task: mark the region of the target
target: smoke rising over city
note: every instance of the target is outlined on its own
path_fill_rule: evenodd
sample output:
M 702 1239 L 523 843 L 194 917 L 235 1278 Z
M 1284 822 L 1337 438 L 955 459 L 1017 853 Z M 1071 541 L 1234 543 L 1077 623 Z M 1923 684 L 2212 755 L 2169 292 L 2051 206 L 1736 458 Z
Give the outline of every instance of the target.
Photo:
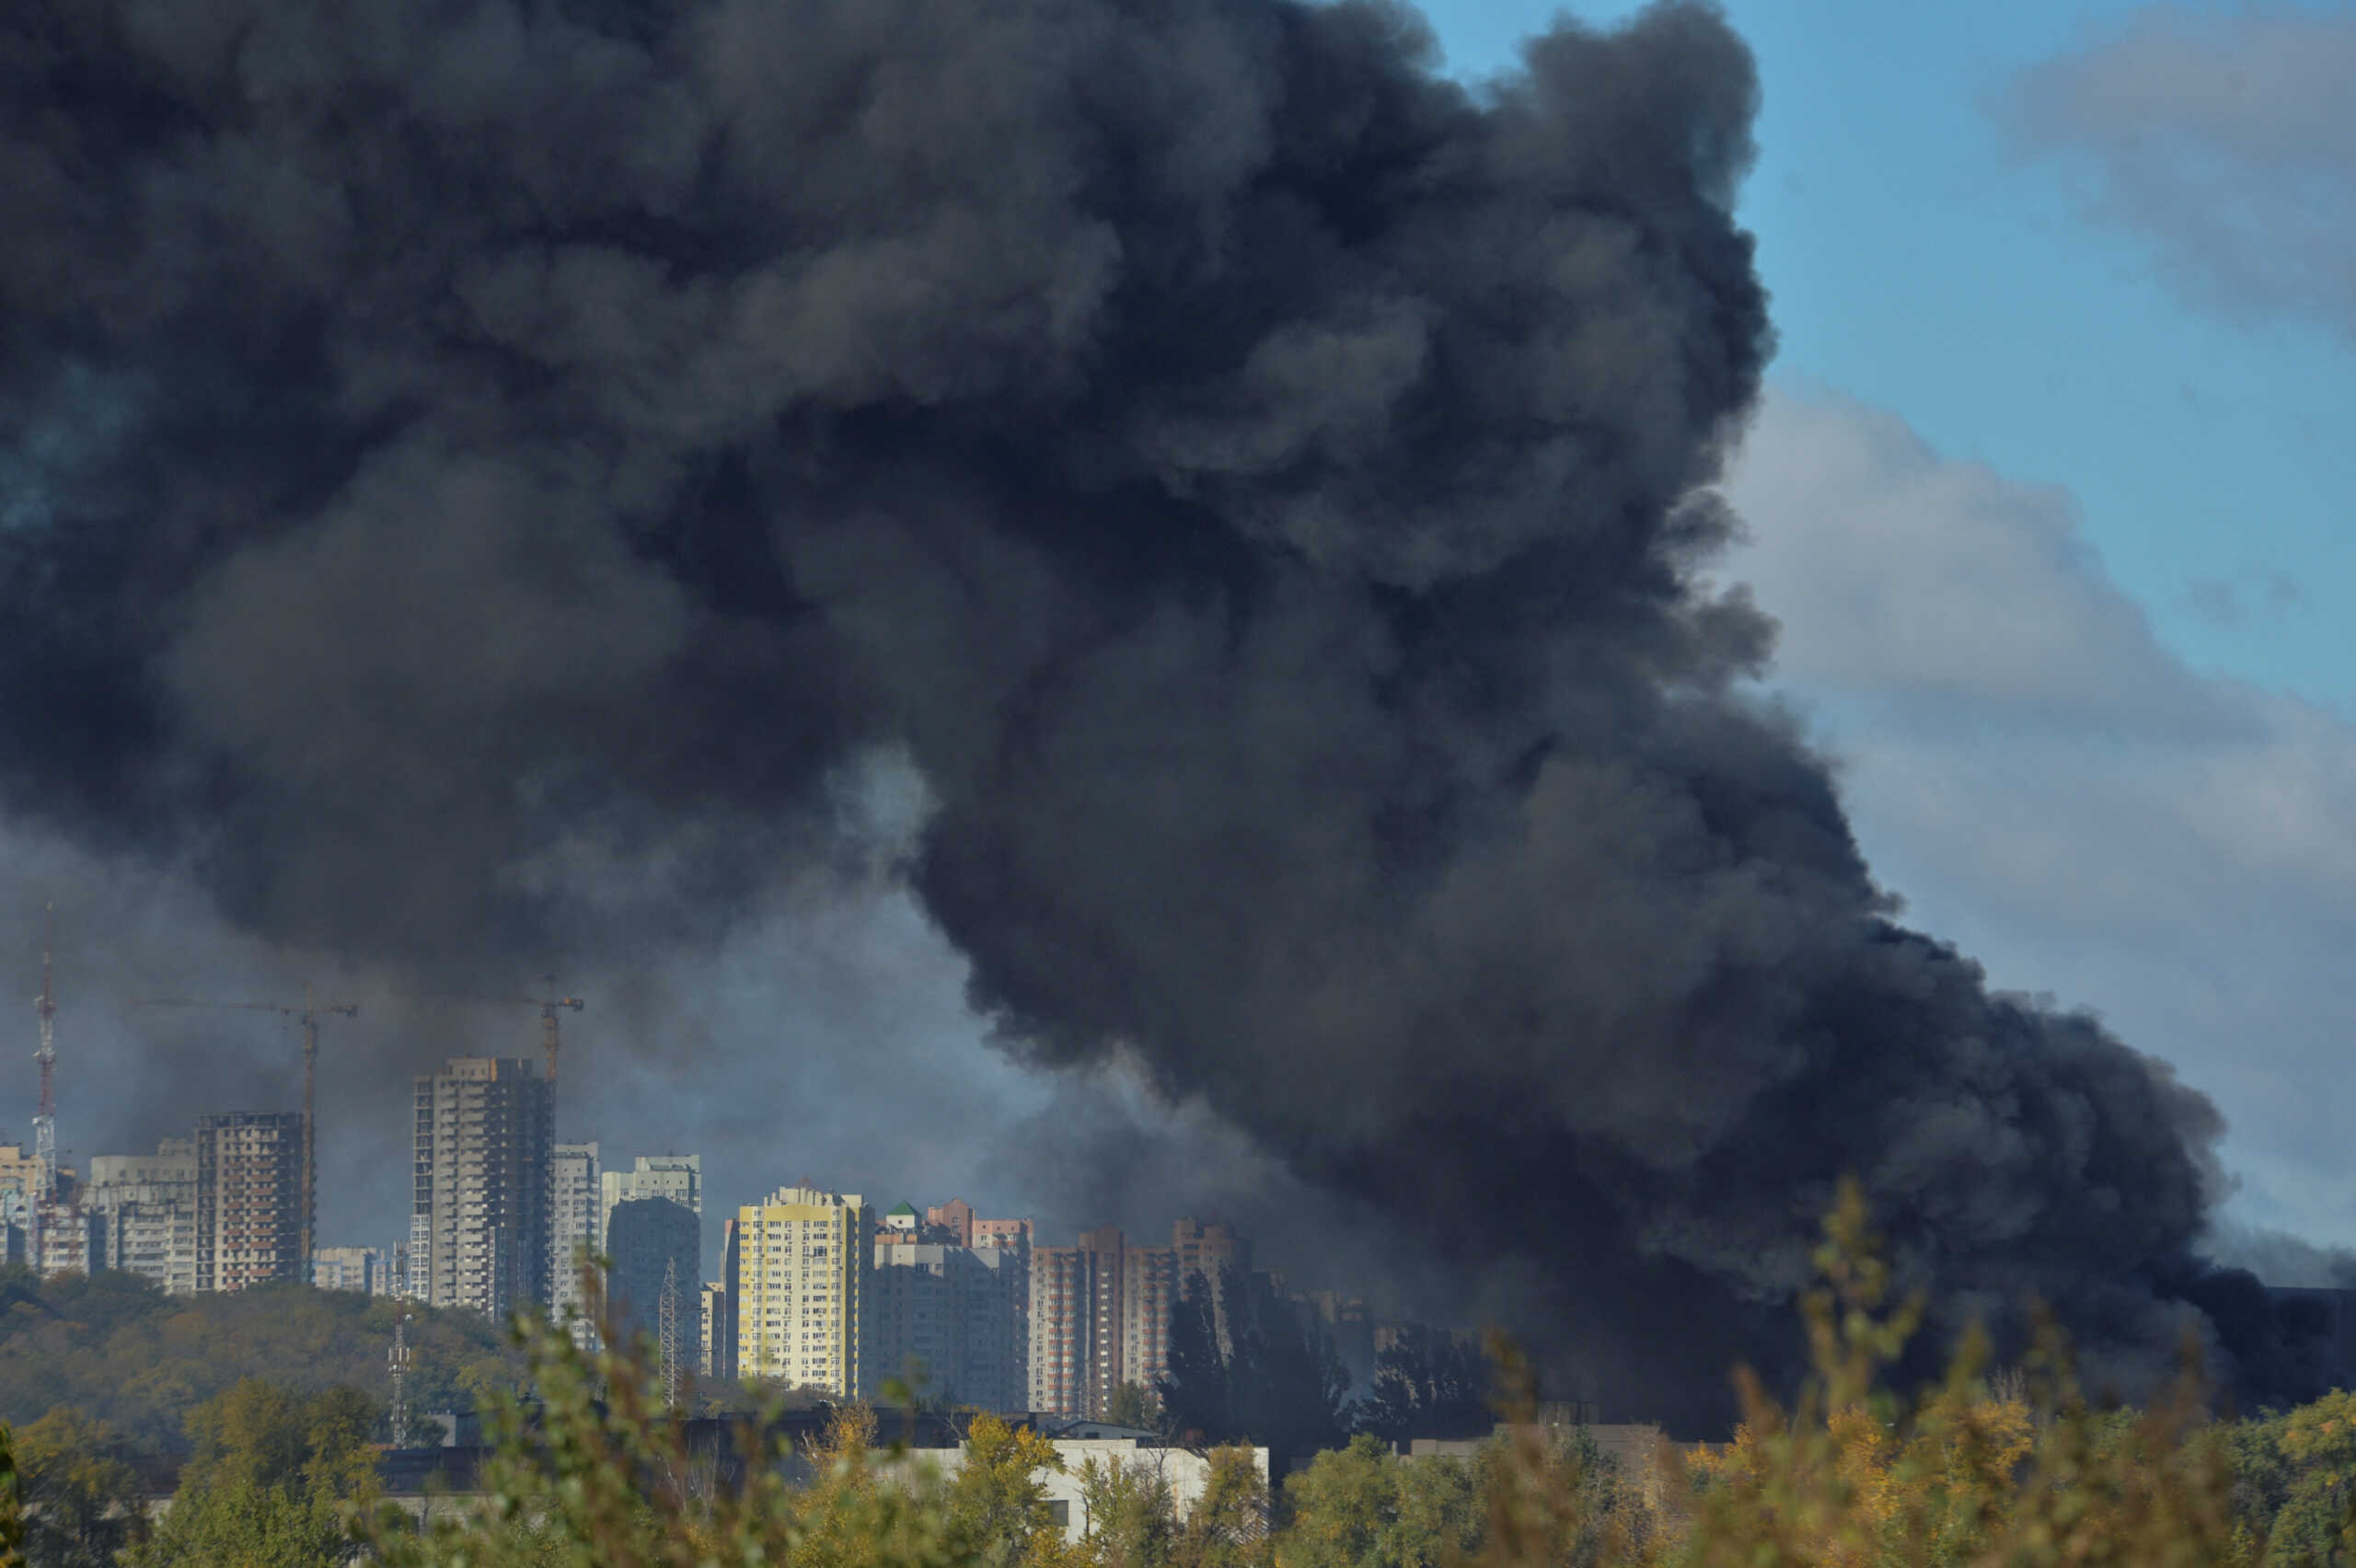
M 1126 0 L 303 5 L 28 2 L 0 19 L 0 786 L 15 820 L 99 853 L 187 868 L 246 939 L 428 984 L 560 952 L 608 974 L 710 951 L 790 887 L 868 875 L 845 791 L 910 797 L 889 867 L 971 967 L 971 1000 L 1011 1055 L 1052 1070 L 1124 1063 L 1410 1251 L 1472 1264 L 1561 1378 L 1609 1401 L 1713 1400 L 1734 1355 L 1774 1361 L 1833 1181 L 1861 1175 L 1908 1276 L 1937 1286 L 1946 1320 L 2042 1295 L 2087 1335 L 2099 1367 L 2167 1352 L 2189 1318 L 2165 1299 L 2215 1193 L 2213 1111 L 2094 1021 L 1992 996 L 1969 961 L 1904 928 L 1855 847 L 1825 760 L 1742 684 L 1767 668 L 1774 628 L 1742 597 L 1696 584 L 1738 521 L 1709 495 L 1773 348 L 1766 300 L 1733 213 L 1759 89 L 1746 49 L 1711 8 L 1663 4 L 1611 31 L 1561 23 L 1487 88 L 1447 81 L 1418 18 L 1392 5 Z

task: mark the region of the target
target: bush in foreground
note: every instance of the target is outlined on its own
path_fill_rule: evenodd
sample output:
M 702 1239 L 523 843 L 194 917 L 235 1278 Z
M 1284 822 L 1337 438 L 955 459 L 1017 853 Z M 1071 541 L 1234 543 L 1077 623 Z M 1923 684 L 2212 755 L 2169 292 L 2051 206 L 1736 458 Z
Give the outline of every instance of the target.
M 484 1496 L 444 1505 L 423 1524 L 373 1499 L 363 1439 L 374 1417 L 363 1400 L 241 1385 L 205 1405 L 191 1422 L 200 1448 L 169 1517 L 147 1540 L 108 1534 L 106 1470 L 67 1462 L 66 1423 L 23 1434 L 38 1527 L 27 1540 L 15 1469 L 0 1441 L 0 1564 L 100 1562 L 116 1550 L 128 1568 L 202 1563 L 308 1568 L 370 1557 L 396 1568 L 2264 1568 L 2356 1562 L 2356 1395 L 2235 1424 L 2211 1420 L 2193 1367 L 2143 1411 L 2097 1410 L 2076 1388 L 2060 1335 L 2048 1331 L 2019 1377 L 1989 1378 L 1985 1341 L 1969 1336 L 1942 1383 L 1911 1398 L 1890 1390 L 1885 1376 L 1919 1323 L 1919 1301 L 1895 1303 L 1854 1188 L 1827 1220 L 1820 1288 L 1803 1303 L 1815 1371 L 1787 1409 L 1746 1381 L 1744 1421 L 1727 1446 L 1664 1453 L 1645 1475 L 1625 1475 L 1578 1435 L 1513 1420 L 1471 1460 L 1402 1458 L 1371 1437 L 1321 1455 L 1288 1480 L 1276 1519 L 1248 1448 L 1214 1452 L 1209 1490 L 1183 1525 L 1157 1472 L 1091 1460 L 1079 1477 L 1091 1532 L 1071 1544 L 1051 1517 L 1041 1473 L 1060 1464 L 1051 1444 L 989 1416 L 975 1419 L 963 1468 L 949 1477 L 877 1446 L 873 1414 L 852 1406 L 806 1454 L 768 1447 L 759 1421 L 742 1427 L 744 1483 L 723 1485 L 710 1456 L 692 1454 L 641 1359 L 584 1352 L 545 1325 L 522 1331 L 541 1402 L 528 1434 L 512 1401 L 503 1406 Z M 1527 1412 L 1530 1379 L 1507 1345 L 1495 1346 L 1507 1416 Z

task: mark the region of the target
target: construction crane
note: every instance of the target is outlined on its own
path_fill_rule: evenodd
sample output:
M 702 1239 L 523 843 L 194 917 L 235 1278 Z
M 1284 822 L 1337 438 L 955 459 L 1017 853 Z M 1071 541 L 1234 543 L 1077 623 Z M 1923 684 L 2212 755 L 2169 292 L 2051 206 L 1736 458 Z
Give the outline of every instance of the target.
M 225 1001 L 181 998 L 149 998 L 150 1005 L 265 1011 L 297 1020 L 302 1027 L 303 1083 L 302 1101 L 302 1182 L 297 1279 L 309 1282 L 313 1252 L 316 1202 L 315 1082 L 319 1018 L 330 1016 L 355 1017 L 359 1009 L 356 1003 L 315 1003 L 308 984 L 301 1005 L 252 1001 Z
M 544 996 L 496 998 L 506 1005 L 534 1006 L 540 1009 L 543 1021 L 543 1041 L 547 1078 L 552 1086 L 556 1078 L 560 1048 L 560 1015 L 566 1010 L 580 1012 L 585 1006 L 585 1001 L 579 997 L 557 993 L 555 976 L 543 976 L 543 983 L 549 994 Z

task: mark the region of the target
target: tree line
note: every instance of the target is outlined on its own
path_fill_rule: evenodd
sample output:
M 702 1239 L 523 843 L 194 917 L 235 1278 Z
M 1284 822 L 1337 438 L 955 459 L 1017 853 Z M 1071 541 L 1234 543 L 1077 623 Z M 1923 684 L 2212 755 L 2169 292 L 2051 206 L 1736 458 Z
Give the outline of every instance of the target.
M 1819 1288 L 1802 1304 L 1814 1372 L 1788 1405 L 1743 1381 L 1744 1418 L 1727 1444 L 1663 1450 L 1624 1468 L 1578 1432 L 1537 1424 L 1530 1378 L 1507 1344 L 1492 1345 L 1498 1430 L 1466 1458 L 1404 1458 L 1370 1432 L 1315 1452 L 1271 1495 L 1250 1447 L 1207 1446 L 1207 1488 L 1184 1509 L 1149 1458 L 1090 1458 L 1077 1474 L 1084 1529 L 1068 1540 L 1042 1479 L 1065 1462 L 1040 1435 L 987 1414 L 972 1417 L 961 1467 L 945 1475 L 878 1442 L 876 1413 L 858 1404 L 836 1410 L 823 1437 L 788 1454 L 747 1422 L 741 1473 L 694 1449 L 641 1355 L 583 1349 L 542 1322 L 518 1325 L 532 1413 L 511 1393 L 487 1398 L 496 1441 L 478 1493 L 417 1515 L 379 1496 L 370 1442 L 380 1413 L 348 1388 L 297 1390 L 247 1378 L 191 1408 L 191 1456 L 167 1513 L 149 1522 L 103 1422 L 57 1410 L 0 1441 L 0 1561 L 42 1568 L 336 1568 L 366 1561 L 404 1568 L 2268 1568 L 2356 1562 L 2356 1396 L 2342 1391 L 2297 1409 L 2234 1421 L 2212 1413 L 2195 1367 L 2142 1408 L 2104 1408 L 2078 1389 L 2060 1334 L 2049 1331 L 2018 1369 L 1992 1371 L 1984 1338 L 1968 1336 L 1939 1382 L 1908 1392 L 1888 1379 L 1921 1320 L 1920 1301 L 1897 1301 L 1854 1191 L 1828 1220 Z M 1267 1365 L 1281 1376 L 1289 1351 L 1233 1304 L 1193 1317 L 1166 1389 L 1174 1404 L 1232 1424 L 1256 1418 L 1238 1370 Z

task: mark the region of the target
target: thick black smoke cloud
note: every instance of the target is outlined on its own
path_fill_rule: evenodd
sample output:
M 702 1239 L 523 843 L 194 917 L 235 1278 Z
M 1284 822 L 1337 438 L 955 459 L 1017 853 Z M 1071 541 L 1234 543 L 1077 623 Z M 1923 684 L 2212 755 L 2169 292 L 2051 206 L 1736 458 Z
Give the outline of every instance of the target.
M 2210 1189 L 2211 1108 L 2091 1022 L 1992 997 L 1969 963 L 1891 922 L 1818 755 L 1737 687 L 1763 668 L 1773 628 L 1744 599 L 1698 590 L 1693 572 L 1735 525 L 1706 490 L 1757 390 L 1772 337 L 1749 239 L 1730 216 L 1758 92 L 1749 54 L 1713 10 L 1664 4 L 1612 32 L 1561 23 L 1486 90 L 1443 80 L 1420 20 L 1395 6 L 1245 0 L 17 0 L 0 30 L 0 414 L 10 438 L 0 526 L 0 772 L 8 808 L 111 848 L 196 857 L 222 906 L 260 933 L 418 966 L 497 952 L 621 954 L 711 935 L 790 860 L 827 853 L 823 790 L 849 758 L 899 748 L 934 806 L 908 871 L 1011 1051 L 1057 1066 L 1132 1051 L 1170 1095 L 1203 1099 L 1298 1174 L 1396 1225 L 1400 1250 L 1519 1282 L 1522 1328 L 1609 1401 L 1669 1409 L 1739 1353 L 1772 1360 L 1834 1178 L 1863 1175 L 1906 1265 L 1958 1313 L 2042 1293 L 2108 1347 L 2165 1346 Z

